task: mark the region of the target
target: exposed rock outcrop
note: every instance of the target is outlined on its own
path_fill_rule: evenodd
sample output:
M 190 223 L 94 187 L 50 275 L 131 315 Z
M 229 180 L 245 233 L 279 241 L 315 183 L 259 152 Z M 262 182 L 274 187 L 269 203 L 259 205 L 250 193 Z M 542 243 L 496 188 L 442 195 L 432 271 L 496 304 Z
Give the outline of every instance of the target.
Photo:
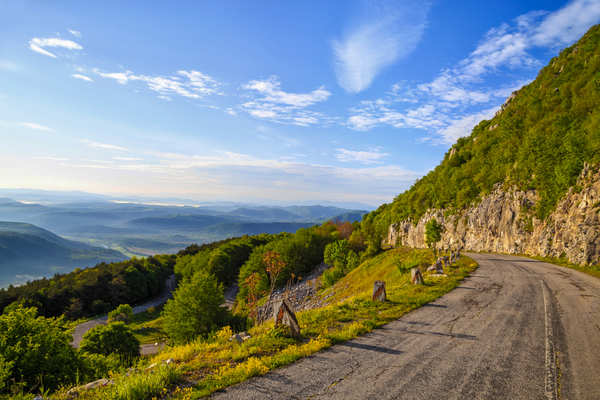
M 424 240 L 425 224 L 434 217 L 445 227 L 439 247 L 478 251 L 486 251 L 513 254 L 525 254 L 558 257 L 564 256 L 571 262 L 579 264 L 596 264 L 600 258 L 600 223 L 598 213 L 600 209 L 600 174 L 598 168 L 585 164 L 576 184 L 581 190 L 570 189 L 558 204 L 555 211 L 543 222 L 533 216 L 532 209 L 539 200 L 539 195 L 535 190 L 521 191 L 514 188 L 504 191 L 501 183 L 496 184 L 491 194 L 482 198 L 480 202 L 458 213 L 451 214 L 446 210 L 429 210 L 415 225 L 409 220 L 395 223 L 389 226 L 388 234 L 383 243 L 389 245 L 403 245 L 420 248 L 427 247 Z

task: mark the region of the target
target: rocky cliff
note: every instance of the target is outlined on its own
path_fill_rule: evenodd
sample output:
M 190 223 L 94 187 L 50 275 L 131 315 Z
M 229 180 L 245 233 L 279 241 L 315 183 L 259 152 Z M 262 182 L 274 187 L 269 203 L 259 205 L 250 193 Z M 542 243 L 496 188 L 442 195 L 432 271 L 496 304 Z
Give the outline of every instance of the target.
M 515 188 L 504 190 L 501 183 L 495 185 L 491 194 L 480 198 L 469 208 L 453 214 L 448 210 L 430 210 L 415 224 L 410 219 L 390 225 L 384 244 L 393 245 L 402 245 L 420 248 L 426 247 L 424 236 L 426 223 L 434 217 L 445 228 L 438 247 L 478 251 L 486 251 L 513 254 L 525 254 L 558 257 L 565 257 L 571 262 L 579 264 L 597 264 L 600 258 L 600 223 L 598 213 L 600 209 L 600 168 L 585 164 L 575 187 L 571 188 L 558 204 L 556 209 L 544 222 L 535 218 L 532 210 L 540 198 L 535 190 L 521 191 Z

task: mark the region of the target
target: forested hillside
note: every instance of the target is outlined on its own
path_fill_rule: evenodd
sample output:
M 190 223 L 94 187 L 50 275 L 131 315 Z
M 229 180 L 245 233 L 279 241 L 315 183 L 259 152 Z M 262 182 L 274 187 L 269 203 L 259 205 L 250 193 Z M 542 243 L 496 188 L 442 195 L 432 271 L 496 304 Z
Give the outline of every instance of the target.
M 0 287 L 5 287 L 11 284 L 22 284 L 29 280 L 45 276 L 49 276 L 56 272 L 63 272 L 70 271 L 76 268 L 83 268 L 95 265 L 101 262 L 116 262 L 126 260 L 126 256 L 115 250 L 96 247 L 80 242 L 64 239 L 46 230 L 30 224 L 0 221 L 0 282 Z
M 364 219 L 376 227 L 376 235 L 382 236 L 391 223 L 411 218 L 414 224 L 430 208 L 457 210 L 463 209 L 482 195 L 489 194 L 496 183 L 503 183 L 505 188 L 515 187 L 521 190 L 535 189 L 541 196 L 533 211 L 538 219 L 544 220 L 555 208 L 559 199 L 564 195 L 569 187 L 574 186 L 585 162 L 597 163 L 600 159 L 600 26 L 594 26 L 578 42 L 563 50 L 540 70 L 536 79 L 509 98 L 493 119 L 483 121 L 473 129 L 471 136 L 459 138 L 436 168 L 414 184 L 409 190 L 398 195 L 391 204 L 385 204 Z

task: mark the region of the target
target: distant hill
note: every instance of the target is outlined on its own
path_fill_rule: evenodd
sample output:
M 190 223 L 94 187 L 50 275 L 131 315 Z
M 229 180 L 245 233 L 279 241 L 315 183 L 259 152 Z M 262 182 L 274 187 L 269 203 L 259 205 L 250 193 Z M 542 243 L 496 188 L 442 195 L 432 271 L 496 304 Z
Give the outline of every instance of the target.
M 121 222 L 125 219 L 116 213 L 105 211 L 66 211 L 62 212 L 53 212 L 42 214 L 28 220 L 36 225 L 52 231 L 59 232 L 78 227 L 89 225 L 113 225 Z
M 119 227 L 126 228 L 131 228 L 155 230 L 196 230 L 221 223 L 233 221 L 229 218 L 206 215 L 182 214 L 177 214 L 175 215 L 168 215 L 164 216 L 134 219 L 120 224 Z
M 83 243 L 67 240 L 38 227 L 28 224 L 4 222 L 0 222 L 0 287 L 4 287 L 10 284 L 21 284 L 32 279 L 51 276 L 56 272 L 68 272 L 78 267 L 90 267 L 104 261 L 108 262 L 128 260 L 128 258 L 118 251 L 107 249 L 96 248 Z
M 74 249 L 85 250 L 98 250 L 99 248 L 81 242 L 65 239 L 49 231 L 31 224 L 25 223 L 0 221 L 0 232 L 10 232 L 34 235 L 58 245 Z
M 355 211 L 353 212 L 349 212 L 337 215 L 334 217 L 330 219 L 334 220 L 343 221 L 353 222 L 357 221 L 361 221 L 364 215 L 369 213 L 366 211 Z
M 270 208 L 252 209 L 243 207 L 232 211 L 227 213 L 228 215 L 244 217 L 248 219 L 261 221 L 266 222 L 278 222 L 293 221 L 298 220 L 298 215 L 282 209 L 276 208 Z
M 262 233 L 275 234 L 283 232 L 294 233 L 299 229 L 309 227 L 315 225 L 315 223 L 289 222 L 254 223 L 253 223 L 223 223 L 206 228 L 195 232 L 196 235 L 204 233 L 208 236 L 221 238 L 236 237 L 246 235 L 258 235 Z

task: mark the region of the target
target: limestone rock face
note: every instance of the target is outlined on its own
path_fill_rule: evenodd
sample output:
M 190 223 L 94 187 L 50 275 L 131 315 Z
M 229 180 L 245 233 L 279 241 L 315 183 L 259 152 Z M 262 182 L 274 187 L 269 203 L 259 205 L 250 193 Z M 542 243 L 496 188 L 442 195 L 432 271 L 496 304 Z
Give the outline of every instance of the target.
M 585 164 L 577 182 L 577 186 L 584 189 L 577 191 L 571 188 L 559 202 L 555 211 L 544 221 L 537 220 L 531 211 L 540 199 L 536 190 L 521 191 L 514 188 L 504 191 L 501 183 L 494 185 L 494 190 L 467 209 L 455 214 L 444 216 L 446 209 L 430 210 L 414 225 L 412 221 L 407 220 L 391 224 L 383 244 L 425 248 L 425 224 L 434 218 L 445 227 L 438 247 L 477 251 L 486 251 L 513 254 L 525 254 L 557 257 L 564 256 L 571 262 L 579 264 L 598 263 L 600 256 L 600 173 L 598 168 Z

